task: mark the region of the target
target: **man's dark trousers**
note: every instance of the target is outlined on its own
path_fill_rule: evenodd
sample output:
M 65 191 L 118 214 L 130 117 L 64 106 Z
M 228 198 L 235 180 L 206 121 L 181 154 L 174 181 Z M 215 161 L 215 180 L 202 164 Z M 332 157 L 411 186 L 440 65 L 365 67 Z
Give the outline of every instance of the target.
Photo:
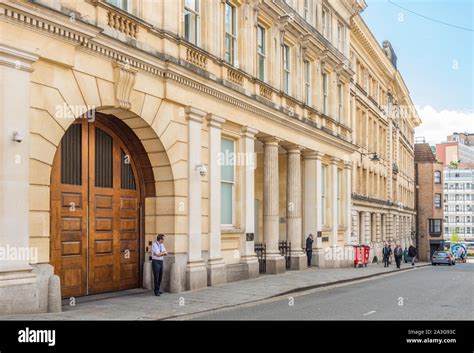
M 401 262 L 401 256 L 395 256 L 395 259 L 397 268 L 400 268 Z
M 306 251 L 307 255 L 307 266 L 309 267 L 311 266 L 312 252 L 313 251 Z
M 384 261 L 384 267 L 388 267 L 389 265 L 389 256 L 386 255 L 385 254 L 383 259 Z
M 152 267 L 154 278 L 154 292 L 155 294 L 159 294 L 161 281 L 162 281 L 163 269 L 163 260 L 152 259 Z

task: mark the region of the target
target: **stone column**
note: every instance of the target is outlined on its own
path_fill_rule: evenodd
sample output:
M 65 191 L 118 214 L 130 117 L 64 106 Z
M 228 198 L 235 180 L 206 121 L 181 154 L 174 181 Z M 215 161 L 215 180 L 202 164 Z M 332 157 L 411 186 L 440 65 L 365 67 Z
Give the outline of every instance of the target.
M 323 176 L 322 175 L 323 171 L 322 166 L 322 159 L 324 154 L 317 152 L 316 155 L 316 227 L 317 231 L 322 231 L 324 223 L 322 208 L 327 206 L 322 204 L 322 192 L 323 194 L 322 185 L 322 180 Z M 318 239 L 316 242 L 317 244 L 316 248 L 322 248 L 322 239 Z M 327 179 L 326 182 L 327 185 Z
M 357 218 L 358 230 L 358 234 L 357 243 L 359 244 L 363 244 L 365 241 L 365 219 L 363 211 L 357 211 Z
M 405 229 L 404 216 L 400 216 L 399 220 L 400 228 L 398 236 L 398 242 L 400 243 L 401 241 L 405 235 Z
M 338 229 L 339 225 L 338 220 L 339 215 L 338 214 L 338 207 L 336 206 L 338 202 L 337 197 L 337 193 L 338 185 L 337 181 L 338 171 L 338 167 L 339 159 L 334 157 L 331 160 L 331 166 L 330 164 L 331 170 L 331 196 L 332 228 L 330 240 L 330 246 L 336 246 L 338 241 Z
M 213 114 L 208 114 L 209 142 L 209 258 L 207 266 L 207 282 L 209 286 L 227 282 L 225 263 L 221 255 L 221 178 L 221 165 L 219 162 L 219 156 L 221 152 L 221 133 L 222 125 L 226 120 Z
M 39 58 L 34 54 L 0 44 L 0 248 L 5 252 L 0 261 L 0 314 L 38 311 L 38 294 L 35 287 L 36 275 L 31 272 L 30 259 L 33 263 L 35 259 L 10 257 L 9 254 L 16 253 L 37 254 L 38 249 L 29 249 L 29 185 L 30 119 L 29 115 L 30 91 L 30 75 L 33 70 L 31 65 Z M 14 132 L 20 133 L 24 141 L 20 142 L 13 141 Z
M 344 222 L 346 228 L 344 238 L 344 256 L 340 263 L 342 267 L 353 267 L 353 249 L 352 245 L 353 239 L 353 232 L 354 230 L 353 225 L 352 202 L 352 161 L 344 161 L 344 183 L 343 187 L 344 193 L 343 197 L 344 203 L 343 211 L 344 213 Z
M 386 234 L 385 239 L 388 243 L 393 238 L 394 228 L 394 223 L 393 214 L 390 212 L 389 211 L 386 215 Z
M 264 238 L 267 248 L 267 254 L 266 263 L 267 273 L 276 274 L 285 272 L 285 260 L 280 254 L 278 247 L 279 237 L 279 181 L 278 158 L 278 151 L 279 139 L 270 137 L 264 139 L 264 184 L 263 197 L 264 201 L 263 208 L 263 228 Z
M 187 290 L 193 290 L 207 286 L 207 270 L 201 254 L 201 192 L 201 176 L 198 168 L 201 164 L 201 126 L 205 112 L 188 106 L 185 110 L 188 123 L 188 220 L 188 261 L 186 267 L 186 276 L 185 278 Z
M 306 255 L 302 252 L 302 229 L 301 206 L 301 146 L 293 145 L 287 148 L 287 156 L 288 160 L 287 165 L 287 238 L 291 243 L 291 269 L 296 270 L 306 269 L 307 267 Z
M 352 188 L 351 190 L 352 182 L 352 162 L 344 162 L 345 182 L 345 186 L 344 184 L 345 194 L 344 196 L 345 200 L 345 206 L 344 210 L 345 214 L 345 223 L 346 229 L 345 240 L 345 244 L 349 245 L 352 241 L 352 197 L 351 199 L 352 193 Z
M 377 242 L 381 242 L 382 240 L 381 222 L 381 213 L 377 212 L 379 213 L 376 213 L 376 236 Z
M 303 157 L 304 161 L 304 187 L 303 202 L 304 206 L 303 231 L 304 239 L 310 234 L 312 233 L 316 240 L 317 233 L 317 211 L 318 205 L 316 200 L 317 190 L 316 192 L 317 187 L 316 166 L 316 160 L 317 152 L 309 151 L 304 153 Z
M 352 210 L 352 232 L 350 232 L 354 235 L 352 237 L 352 241 L 357 244 L 360 242 L 358 242 L 359 236 L 358 215 L 358 211 L 354 210 Z
M 324 154 L 320 152 L 316 152 L 315 159 L 316 157 L 316 230 L 316 234 L 312 234 L 315 236 L 313 246 L 314 250 L 313 251 L 313 258 L 312 262 L 316 265 L 320 267 L 325 267 L 324 259 L 325 261 L 324 252 L 322 242 L 322 236 L 317 238 L 317 233 L 322 231 L 324 223 L 323 214 L 323 207 L 325 208 L 327 206 L 322 204 L 322 192 L 323 194 L 322 186 L 323 188 L 322 181 L 323 176 L 322 159 L 324 156 Z M 328 212 L 325 209 L 325 214 Z M 327 179 L 326 184 L 327 186 Z
M 367 211 L 365 213 L 365 245 L 370 245 L 371 241 L 371 213 Z
M 245 125 L 241 130 L 242 150 L 244 152 L 246 161 L 243 172 L 243 193 L 242 197 L 244 205 L 243 216 L 243 223 L 245 232 L 244 237 L 240 243 L 240 262 L 245 265 L 245 270 L 248 274 L 248 278 L 254 278 L 259 276 L 259 264 L 254 250 L 255 220 L 255 171 L 257 160 L 254 147 L 255 136 L 258 131 Z
M 394 225 L 393 230 L 394 228 L 393 237 L 392 241 L 395 242 L 399 237 L 400 228 L 398 227 L 400 226 L 399 219 L 399 215 L 395 215 Z

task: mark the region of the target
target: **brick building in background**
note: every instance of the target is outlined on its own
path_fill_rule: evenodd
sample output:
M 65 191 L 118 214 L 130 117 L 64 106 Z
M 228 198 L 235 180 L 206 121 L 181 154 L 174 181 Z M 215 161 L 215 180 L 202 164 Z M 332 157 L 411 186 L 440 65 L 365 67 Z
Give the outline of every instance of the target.
M 429 144 L 425 143 L 423 138 L 422 143 L 415 143 L 415 167 L 417 220 L 417 230 L 416 245 L 418 249 L 420 260 L 425 261 L 429 261 L 433 252 L 444 247 L 443 228 L 443 196 L 443 173 L 444 165 L 437 160 Z

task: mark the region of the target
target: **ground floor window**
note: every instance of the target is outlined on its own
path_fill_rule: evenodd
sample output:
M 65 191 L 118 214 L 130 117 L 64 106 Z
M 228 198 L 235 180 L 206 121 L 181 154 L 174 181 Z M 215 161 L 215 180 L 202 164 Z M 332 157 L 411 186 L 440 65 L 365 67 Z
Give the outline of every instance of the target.
M 233 158 L 235 145 L 234 140 L 223 138 L 221 142 L 221 151 L 223 158 L 221 158 L 222 162 L 221 167 L 221 224 L 229 226 L 234 224 L 234 209 L 235 179 L 235 166 L 233 162 L 235 159 Z
M 429 222 L 429 231 L 431 235 L 437 235 L 441 234 L 441 226 L 442 220 L 440 219 L 430 219 Z

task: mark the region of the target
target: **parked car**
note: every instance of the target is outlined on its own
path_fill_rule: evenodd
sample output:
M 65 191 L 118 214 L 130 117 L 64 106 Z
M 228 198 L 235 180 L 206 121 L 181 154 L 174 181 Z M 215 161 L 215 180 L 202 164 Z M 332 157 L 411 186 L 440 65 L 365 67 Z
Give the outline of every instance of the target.
M 450 256 L 452 260 L 452 265 L 455 265 L 456 263 L 456 257 L 452 252 L 448 252 L 448 253 Z
M 433 253 L 431 261 L 432 265 L 434 266 L 438 264 L 448 264 L 449 266 L 454 265 L 455 265 L 455 259 L 453 255 L 449 252 L 445 251 L 437 251 Z

